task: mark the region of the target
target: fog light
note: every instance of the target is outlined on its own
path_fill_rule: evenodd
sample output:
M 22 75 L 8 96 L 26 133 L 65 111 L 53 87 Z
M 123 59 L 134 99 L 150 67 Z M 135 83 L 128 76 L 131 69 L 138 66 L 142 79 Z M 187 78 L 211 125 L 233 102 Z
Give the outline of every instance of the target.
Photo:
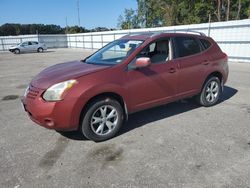
M 50 119 L 46 118 L 48 119 L 45 119 L 44 121 L 46 125 L 46 126 L 51 127 L 55 126 L 54 125 L 54 121 Z

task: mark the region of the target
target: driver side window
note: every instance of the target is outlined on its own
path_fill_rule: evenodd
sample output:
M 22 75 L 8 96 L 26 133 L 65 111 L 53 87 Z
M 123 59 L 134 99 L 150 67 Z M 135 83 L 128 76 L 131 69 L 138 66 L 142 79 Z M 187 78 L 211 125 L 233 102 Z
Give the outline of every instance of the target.
M 137 58 L 144 57 L 150 58 L 152 64 L 166 63 L 170 58 L 170 39 L 162 39 L 164 40 L 159 40 L 151 43 L 140 51 L 137 55 L 132 61 L 129 65 L 129 69 L 134 67 Z
M 20 45 L 25 46 L 29 45 L 28 44 L 28 42 L 24 42 Z

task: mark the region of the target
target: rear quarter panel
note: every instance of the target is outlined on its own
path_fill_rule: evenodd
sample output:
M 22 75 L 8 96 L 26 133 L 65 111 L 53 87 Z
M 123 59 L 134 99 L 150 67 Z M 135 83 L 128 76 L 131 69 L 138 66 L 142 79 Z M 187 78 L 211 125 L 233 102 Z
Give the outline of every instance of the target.
M 218 45 L 212 38 L 208 38 L 207 40 L 212 44 L 211 47 L 204 51 L 204 55 L 208 57 L 210 63 L 205 72 L 205 77 L 203 82 L 204 84 L 209 75 L 215 72 L 218 72 L 222 74 L 223 83 L 226 83 L 228 76 L 229 69 L 228 68 L 228 58 L 226 54 L 222 52 L 222 51 Z M 201 86 L 200 91 L 202 88 Z

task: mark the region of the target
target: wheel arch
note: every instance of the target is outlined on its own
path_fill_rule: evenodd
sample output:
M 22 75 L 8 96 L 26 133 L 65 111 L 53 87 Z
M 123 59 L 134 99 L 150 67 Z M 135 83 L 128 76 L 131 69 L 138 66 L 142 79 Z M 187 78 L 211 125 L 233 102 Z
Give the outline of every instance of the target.
M 218 71 L 215 71 L 213 72 L 208 75 L 206 80 L 211 77 L 214 76 L 218 77 L 221 82 L 223 79 L 223 74 L 222 73 Z
M 12 51 L 16 52 L 14 51 L 17 50 L 19 51 L 20 54 L 21 52 L 20 48 L 16 48 Z
M 124 114 L 127 121 L 128 117 L 128 114 L 127 105 L 123 97 L 119 94 L 115 92 L 104 92 L 97 94 L 89 99 L 86 103 L 82 108 L 79 121 L 79 126 L 85 114 L 87 109 L 92 102 L 99 99 L 107 97 L 108 98 L 112 98 L 118 101 L 120 104 L 124 112 Z
M 217 71 L 214 71 L 207 75 L 205 80 L 204 80 L 201 88 L 200 91 L 200 93 L 202 89 L 206 83 L 208 79 L 212 77 L 213 76 L 218 77 L 221 83 L 222 90 L 223 88 L 223 74 L 219 71 L 215 70 Z

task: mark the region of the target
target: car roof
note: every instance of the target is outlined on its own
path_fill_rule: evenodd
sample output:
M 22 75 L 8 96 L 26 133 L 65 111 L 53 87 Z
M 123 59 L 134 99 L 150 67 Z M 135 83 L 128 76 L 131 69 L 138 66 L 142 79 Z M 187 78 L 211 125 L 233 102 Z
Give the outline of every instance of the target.
M 129 34 L 122 37 L 121 39 L 141 40 L 146 40 L 152 38 L 170 37 L 177 36 L 196 36 L 205 37 L 207 36 L 203 33 L 195 31 L 178 31 L 174 32 L 151 32 L 133 33 Z
M 37 41 L 24 41 L 21 43 L 28 42 L 39 42 Z

